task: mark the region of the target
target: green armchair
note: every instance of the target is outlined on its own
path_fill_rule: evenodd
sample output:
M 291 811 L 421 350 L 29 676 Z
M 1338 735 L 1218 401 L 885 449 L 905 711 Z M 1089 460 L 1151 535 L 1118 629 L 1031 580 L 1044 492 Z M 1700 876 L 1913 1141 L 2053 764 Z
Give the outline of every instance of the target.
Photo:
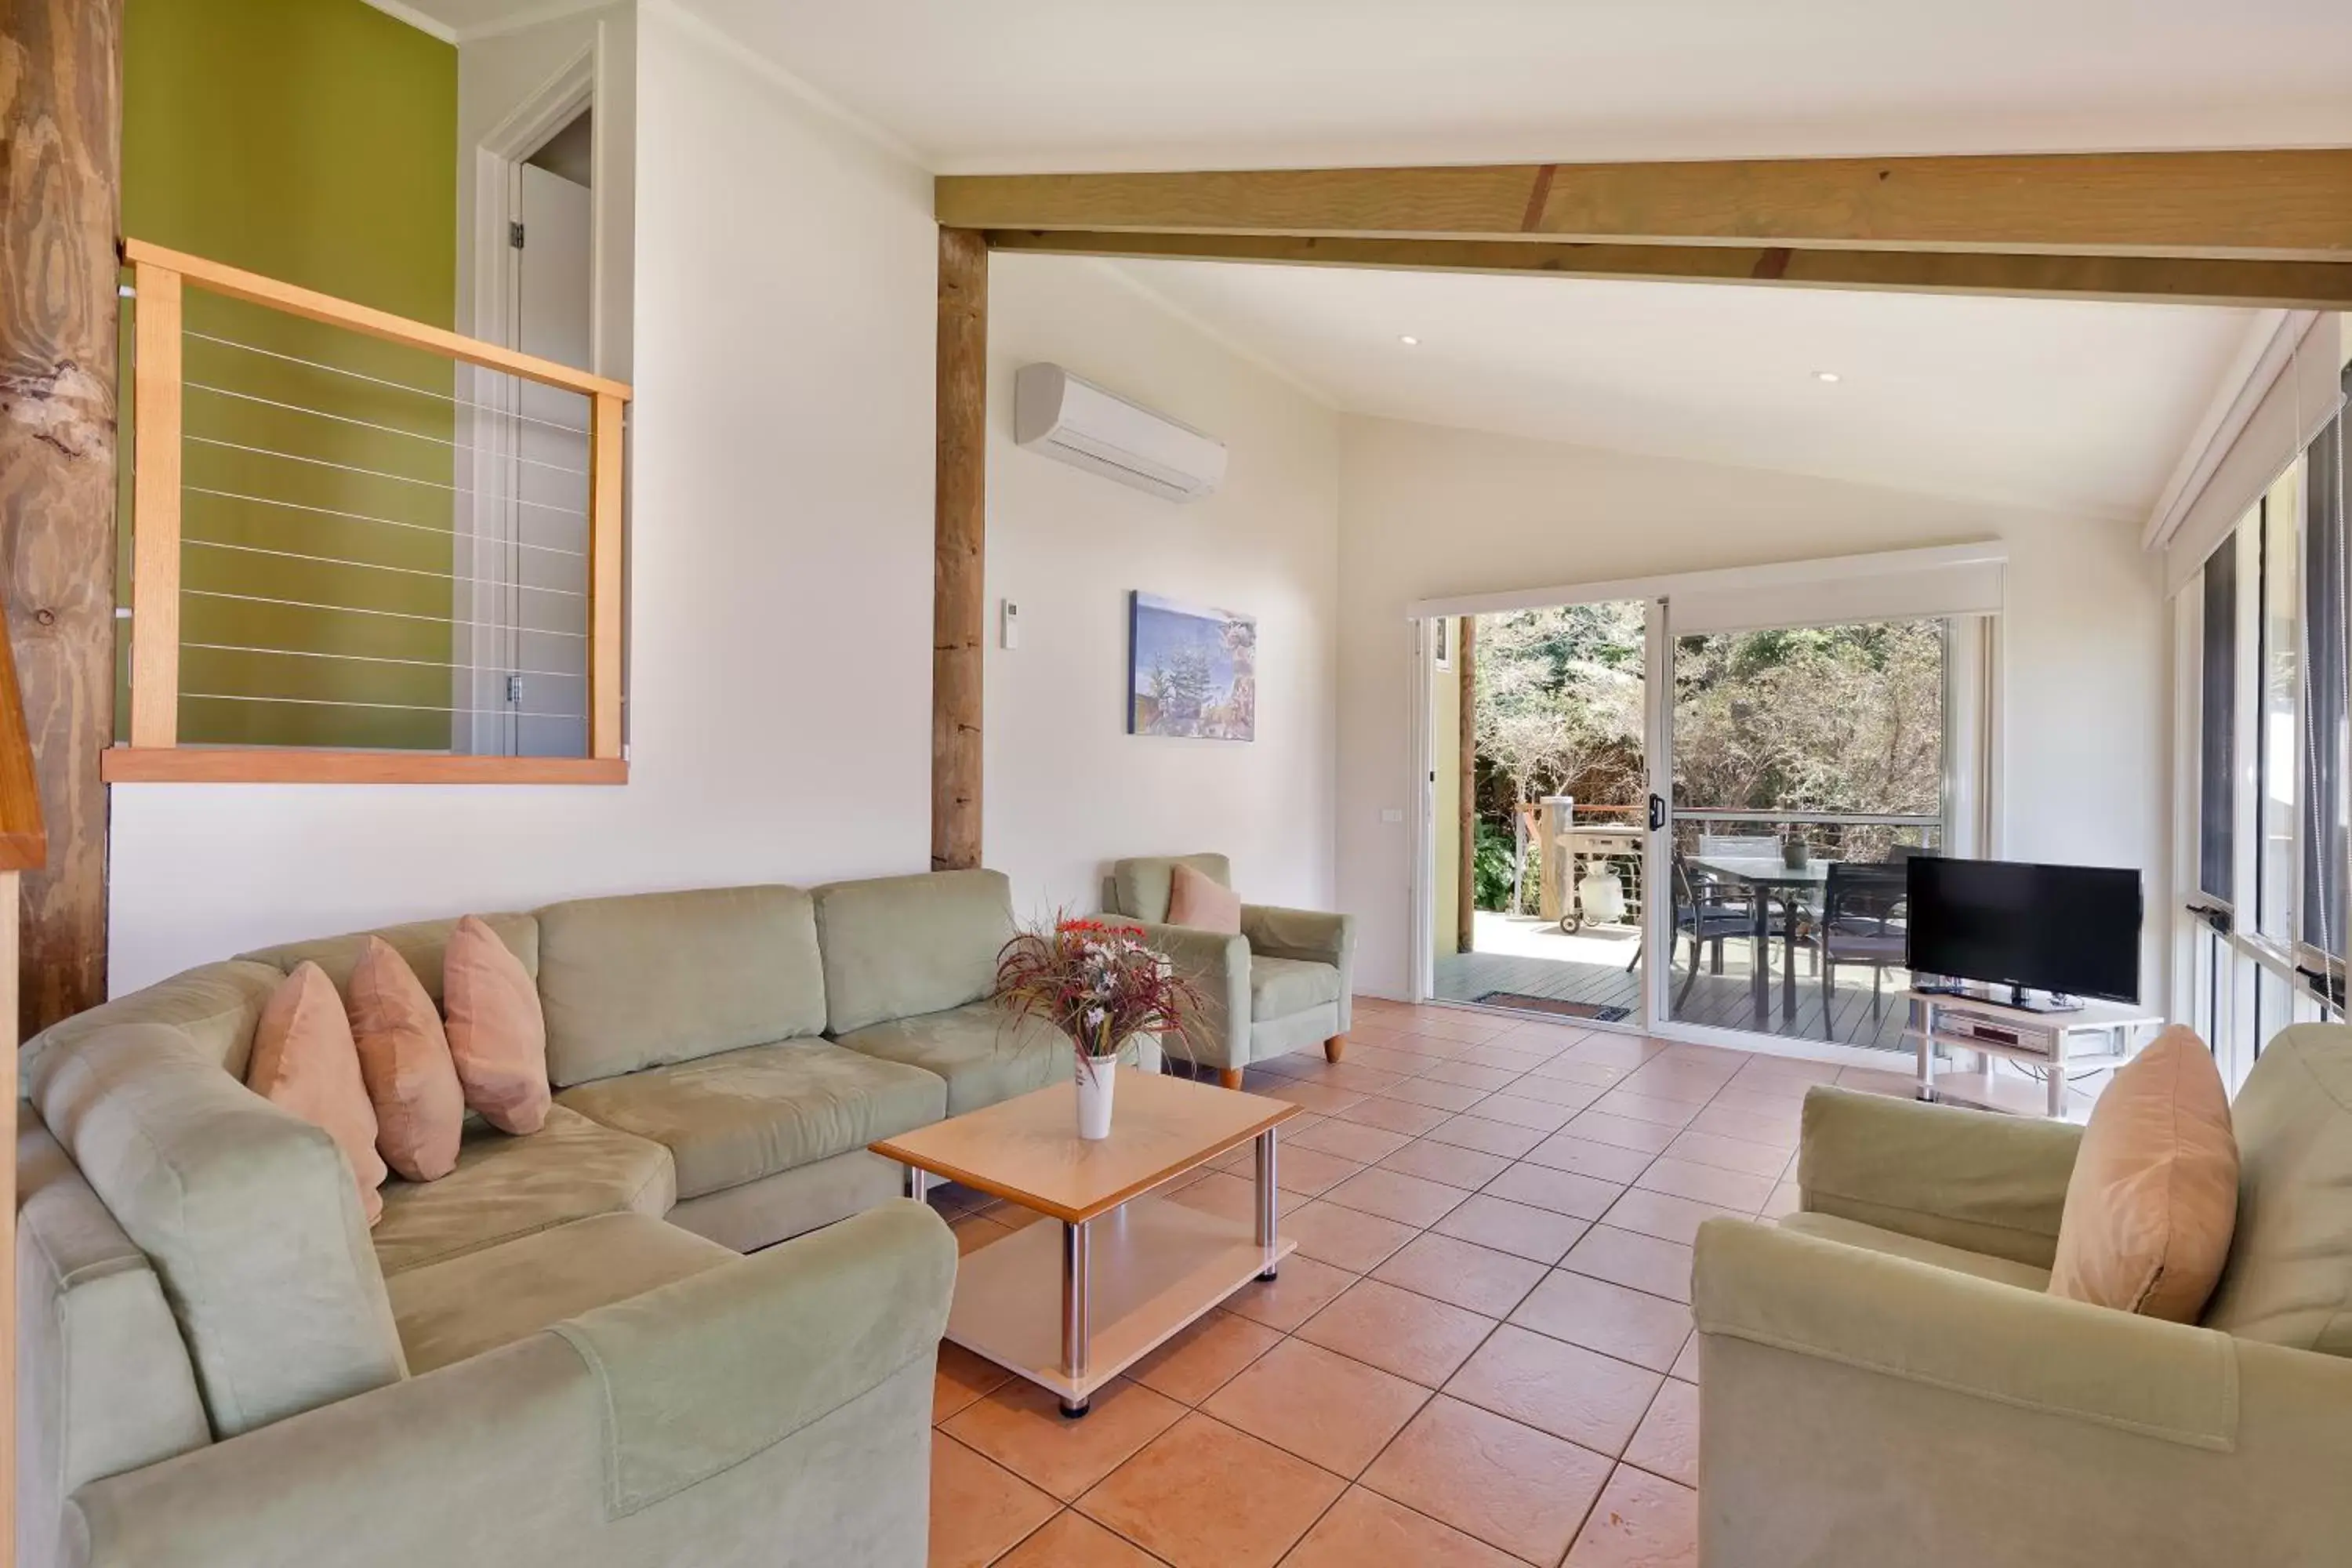
M 2242 1164 L 2238 1226 L 2224 1278 L 2198 1325 L 2166 1323 L 2044 1293 L 2080 1129 L 1822 1089 L 1807 1097 L 1800 1163 L 1801 1209 L 1776 1226 L 1716 1219 L 1700 1227 L 1695 1257 L 1694 1310 L 1701 1341 L 1700 1560 L 1705 1568 L 1961 1568 L 2161 1563 L 2170 1568 L 2319 1568 L 2352 1545 L 2352 1027 L 2305 1025 L 2283 1031 L 2263 1052 L 2233 1108 Z
M 1227 1087 L 1239 1087 L 1245 1066 L 1320 1043 L 1329 1061 L 1340 1061 L 1349 1026 L 1353 920 L 1349 915 L 1244 904 L 1239 935 L 1166 924 L 1173 866 L 1180 861 L 1231 887 L 1230 860 L 1219 854 L 1118 859 L 1103 887 L 1105 910 L 1143 927 L 1150 942 L 1168 954 L 1199 986 L 1206 1003 L 1204 1025 L 1192 1048 L 1197 1065 L 1214 1068 Z

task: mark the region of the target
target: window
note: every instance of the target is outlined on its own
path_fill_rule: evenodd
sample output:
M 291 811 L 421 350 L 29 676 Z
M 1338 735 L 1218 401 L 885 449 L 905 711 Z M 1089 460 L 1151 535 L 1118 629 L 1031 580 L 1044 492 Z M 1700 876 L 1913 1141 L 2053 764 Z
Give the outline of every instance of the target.
M 2309 452 L 2305 499 L 2305 572 L 2304 603 L 2306 637 L 2304 847 L 2301 942 L 2307 959 L 2335 980 L 2347 956 L 2346 882 L 2352 841 L 2347 841 L 2347 672 L 2352 672 L 2352 646 L 2347 646 L 2347 597 L 2352 584 L 2352 563 L 2347 562 L 2342 415 L 2326 426 Z
M 2294 852 L 2299 752 L 2298 679 L 2300 675 L 2301 600 L 2298 591 L 2299 465 L 2280 479 L 2260 505 L 2259 734 L 2255 754 L 2258 800 L 2253 927 L 2257 934 L 2283 945 L 2293 942 L 2297 861 Z
M 2200 891 L 2223 906 L 2232 903 L 2235 852 L 2232 769 L 2237 654 L 2236 537 L 2232 534 L 2215 550 L 2203 569 L 2200 659 L 2202 678 L 2198 834 Z
M 2212 1043 L 2231 1082 L 2240 1080 L 2270 1037 L 2291 1024 L 2341 1016 L 2352 911 L 2352 540 L 2347 539 L 2343 415 L 2336 415 L 2204 562 L 2192 600 L 2177 621 L 2186 654 L 2193 637 L 2195 797 L 2185 805 L 2182 883 L 2195 879 L 2179 915 L 2175 1005 Z

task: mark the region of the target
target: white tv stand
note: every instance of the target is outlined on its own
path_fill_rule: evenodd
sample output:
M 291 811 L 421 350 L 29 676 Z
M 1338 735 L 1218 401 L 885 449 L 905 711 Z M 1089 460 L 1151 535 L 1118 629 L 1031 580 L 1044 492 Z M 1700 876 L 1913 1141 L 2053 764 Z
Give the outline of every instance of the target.
M 2092 1002 L 2062 1013 L 2026 1010 L 1970 995 L 1906 989 L 1897 998 L 1909 1009 L 1905 1037 L 1916 1042 L 1918 1099 L 1954 1101 L 2015 1112 L 2026 1109 L 2012 1100 L 2005 1103 L 1994 1089 L 1994 1060 L 2002 1058 L 2035 1066 L 2046 1074 L 2045 1116 L 2057 1121 L 2066 1116 L 2067 1067 L 2090 1063 L 2119 1065 L 2133 1054 L 2133 1037 L 2138 1029 L 2164 1023 L 2162 1016 L 2137 1006 Z M 1974 1054 L 1980 1067 L 1981 1085 L 1969 1080 L 1975 1074 L 1937 1086 L 1936 1055 L 1939 1047 Z M 2070 1052 L 2070 1042 L 2077 1036 L 2104 1036 L 2105 1048 L 2086 1054 Z

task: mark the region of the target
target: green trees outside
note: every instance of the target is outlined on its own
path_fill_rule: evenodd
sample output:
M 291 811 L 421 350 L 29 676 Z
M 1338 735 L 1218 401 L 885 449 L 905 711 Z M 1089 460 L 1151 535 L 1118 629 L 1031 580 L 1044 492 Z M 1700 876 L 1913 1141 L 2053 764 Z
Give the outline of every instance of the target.
M 1594 804 L 1634 805 L 1645 796 L 1643 728 L 1643 606 L 1628 602 L 1566 606 L 1479 617 L 1475 647 L 1476 805 L 1480 816 L 1477 899 L 1482 909 L 1511 907 L 1517 808 L 1554 794 Z M 1531 858 L 1517 884 L 1520 909 L 1536 908 L 1535 865 Z
M 1675 763 L 1677 805 L 1829 812 L 1933 814 L 1940 808 L 1944 641 L 1940 622 L 1931 620 L 1689 637 L 1678 639 L 1675 661 Z
M 1939 808 L 1942 765 L 1944 637 L 1940 621 L 1918 620 L 1678 637 L 1675 653 L 1674 785 L 1679 807 L 1934 815 Z M 1569 606 L 1480 617 L 1477 632 L 1476 717 L 1481 908 L 1508 906 L 1515 812 L 1548 795 L 1567 795 L 1589 805 L 1636 805 L 1645 798 L 1643 734 L 1643 607 L 1630 603 Z M 1831 830 L 1824 847 L 1853 858 L 1881 858 L 1895 829 Z M 1533 908 L 1532 889 L 1522 885 L 1521 908 Z

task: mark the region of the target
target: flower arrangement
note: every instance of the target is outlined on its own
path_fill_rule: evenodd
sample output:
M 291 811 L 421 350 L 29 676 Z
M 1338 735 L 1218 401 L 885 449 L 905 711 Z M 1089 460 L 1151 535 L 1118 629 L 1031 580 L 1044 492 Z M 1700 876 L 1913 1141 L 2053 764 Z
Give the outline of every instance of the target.
M 1175 1043 L 1188 1041 L 1202 1007 L 1201 994 L 1190 980 L 1175 973 L 1168 957 L 1148 945 L 1139 927 L 1059 916 L 1047 925 L 1017 933 L 1000 952 L 993 995 L 1015 1016 L 1039 1018 L 1066 1035 L 1081 1058 L 1111 1058 L 1130 1037 L 1149 1033 Z

